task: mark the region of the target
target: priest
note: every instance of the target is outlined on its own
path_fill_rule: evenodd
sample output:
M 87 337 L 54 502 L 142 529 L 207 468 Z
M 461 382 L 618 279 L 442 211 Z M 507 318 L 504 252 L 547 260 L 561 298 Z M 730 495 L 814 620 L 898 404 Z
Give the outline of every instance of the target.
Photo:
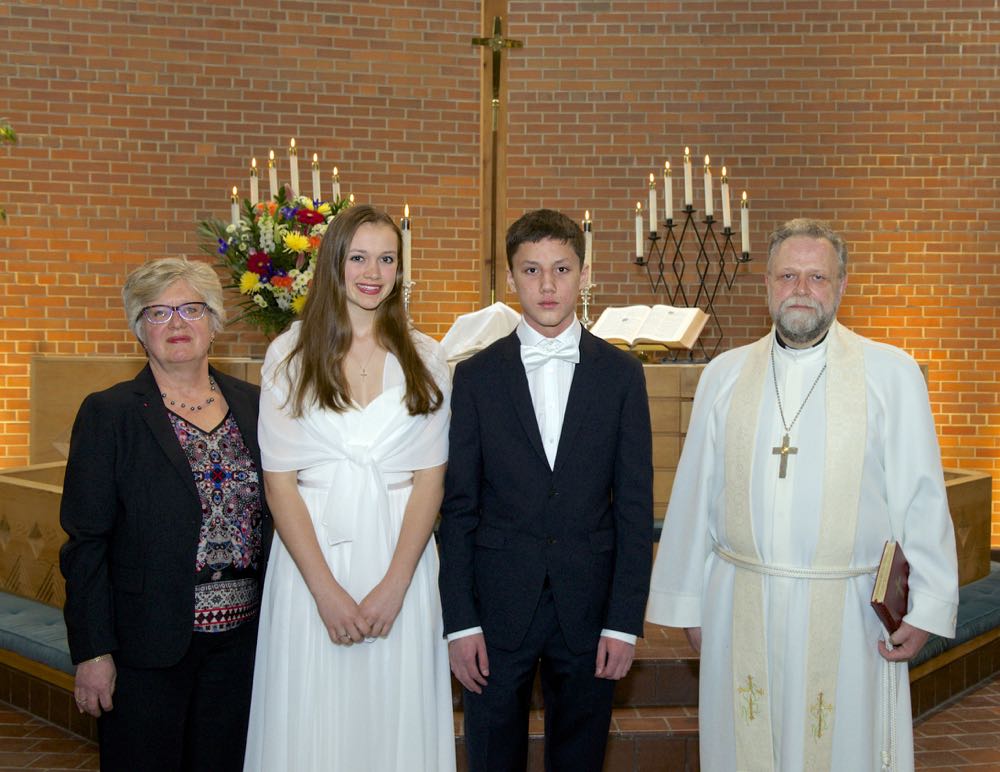
M 723 353 L 705 368 L 697 392 L 654 568 L 646 618 L 655 623 L 684 628 L 693 647 L 701 651 L 699 720 L 702 770 L 913 770 L 913 754 L 907 664 L 932 633 L 953 637 L 958 602 L 956 549 L 926 385 L 917 364 L 901 350 L 858 336 L 835 320 L 846 282 L 847 249 L 843 238 L 823 222 L 798 218 L 785 224 L 770 237 L 765 282 L 773 329 L 758 342 Z M 897 540 L 910 564 L 908 614 L 890 637 L 869 605 L 875 571 L 885 542 Z

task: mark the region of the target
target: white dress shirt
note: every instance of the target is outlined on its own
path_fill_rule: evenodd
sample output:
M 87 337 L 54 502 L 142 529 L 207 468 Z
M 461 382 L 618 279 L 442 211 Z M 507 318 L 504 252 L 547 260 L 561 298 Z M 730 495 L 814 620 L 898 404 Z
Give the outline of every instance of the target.
M 537 367 L 526 369 L 526 378 L 543 446 L 550 468 L 554 468 L 566 407 L 576 364 L 554 356 Z M 536 347 L 564 347 L 578 350 L 583 328 L 576 321 L 554 338 L 547 338 L 526 324 L 522 317 L 516 329 L 516 333 L 522 345 L 522 349 Z M 635 644 L 636 636 L 628 633 L 603 629 L 600 636 L 618 639 L 631 644 Z M 482 632 L 481 626 L 453 632 L 446 637 L 450 641 Z

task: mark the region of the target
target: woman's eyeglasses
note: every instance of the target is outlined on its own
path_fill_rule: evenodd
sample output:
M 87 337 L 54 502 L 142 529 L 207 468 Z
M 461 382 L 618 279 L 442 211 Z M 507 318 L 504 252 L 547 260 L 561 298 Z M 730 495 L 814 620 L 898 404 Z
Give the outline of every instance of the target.
M 164 324 L 170 321 L 175 311 L 179 314 L 180 318 L 186 321 L 196 321 L 202 319 L 208 309 L 207 302 L 189 302 L 177 306 L 163 305 L 150 305 L 141 309 L 140 316 L 144 317 L 150 324 Z

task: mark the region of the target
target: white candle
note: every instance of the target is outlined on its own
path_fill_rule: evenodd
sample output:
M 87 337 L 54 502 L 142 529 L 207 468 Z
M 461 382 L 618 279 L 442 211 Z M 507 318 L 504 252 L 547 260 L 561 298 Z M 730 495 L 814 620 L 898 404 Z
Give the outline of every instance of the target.
M 239 203 L 237 187 L 233 185 L 231 199 L 231 217 L 233 227 L 238 227 L 240 220 Z
M 404 206 L 404 215 L 401 221 L 402 243 L 403 254 L 402 258 L 403 272 L 403 284 L 409 284 L 411 280 L 412 234 L 410 225 L 409 210 L 408 204 Z
M 750 250 L 749 231 L 749 206 L 746 191 L 743 191 L 741 205 L 741 250 L 744 255 L 748 255 Z
M 320 189 L 320 175 L 318 157 L 314 152 L 312 164 L 312 196 L 315 202 L 321 200 Z
M 641 207 L 641 202 L 636 202 L 635 227 L 635 250 L 636 256 L 640 258 L 644 256 L 644 246 L 643 219 Z
M 713 183 L 711 173 L 709 156 L 706 154 L 704 165 L 704 182 L 705 204 L 705 213 L 707 217 L 712 217 L 714 213 L 713 192 Z
M 684 158 L 684 204 L 685 208 L 693 206 L 693 178 L 692 165 L 689 147 L 685 147 Z
M 336 166 L 333 168 L 332 185 L 332 191 L 331 200 L 335 202 L 340 200 L 341 193 L 338 168 Z
M 657 216 L 658 211 L 657 202 L 657 195 L 655 183 L 655 177 L 653 173 L 650 173 L 648 186 L 649 190 L 649 213 L 650 219 L 649 230 L 651 234 L 656 233 L 658 229 Z
M 721 171 L 721 189 L 723 220 L 723 225 L 725 229 L 731 229 L 731 209 L 727 171 L 724 165 Z
M 251 159 L 250 182 L 251 187 L 250 194 L 251 205 L 256 205 L 259 201 L 259 182 L 256 158 L 255 157 Z
M 592 222 L 590 218 L 589 210 L 586 210 L 583 225 L 585 247 L 584 264 L 584 269 L 588 271 L 587 285 L 593 285 L 594 279 L 592 264 L 593 252 L 593 243 Z
M 665 218 L 668 224 L 672 222 L 673 218 L 672 172 L 669 161 L 666 161 L 664 167 L 665 204 Z
M 277 194 L 277 174 L 275 164 L 275 160 L 274 151 L 270 149 L 269 154 L 268 166 L 269 180 L 269 190 L 272 201 Z
M 290 141 L 289 154 L 290 168 L 291 186 L 293 195 L 298 195 L 300 190 L 298 160 L 297 151 L 294 137 Z

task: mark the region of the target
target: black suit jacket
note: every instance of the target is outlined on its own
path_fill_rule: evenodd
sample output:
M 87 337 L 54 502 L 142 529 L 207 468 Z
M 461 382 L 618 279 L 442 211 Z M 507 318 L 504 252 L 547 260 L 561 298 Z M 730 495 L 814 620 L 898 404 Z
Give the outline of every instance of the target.
M 554 468 L 548 467 L 515 332 L 458 366 L 454 378 L 449 459 L 439 535 L 441 559 L 440 584 L 446 634 L 481 625 L 489 644 L 508 651 L 518 648 L 524 637 L 547 576 L 562 630 L 569 647 L 578 654 L 595 648 L 602 628 L 641 635 L 650 576 L 653 516 L 650 419 L 641 362 L 583 330 L 579 363 L 575 368 Z
M 166 667 L 177 663 L 189 647 L 194 618 L 195 559 L 202 519 L 201 505 L 189 464 L 179 444 L 148 364 L 134 379 L 86 397 L 75 419 L 63 489 L 60 520 L 69 537 L 59 556 L 66 583 L 65 617 L 72 660 L 77 663 L 111 651 L 119 663 L 134 667 Z M 259 387 L 210 369 L 253 456 L 260 482 L 263 532 L 260 580 L 269 551 L 272 526 L 264 499 L 257 431 Z

